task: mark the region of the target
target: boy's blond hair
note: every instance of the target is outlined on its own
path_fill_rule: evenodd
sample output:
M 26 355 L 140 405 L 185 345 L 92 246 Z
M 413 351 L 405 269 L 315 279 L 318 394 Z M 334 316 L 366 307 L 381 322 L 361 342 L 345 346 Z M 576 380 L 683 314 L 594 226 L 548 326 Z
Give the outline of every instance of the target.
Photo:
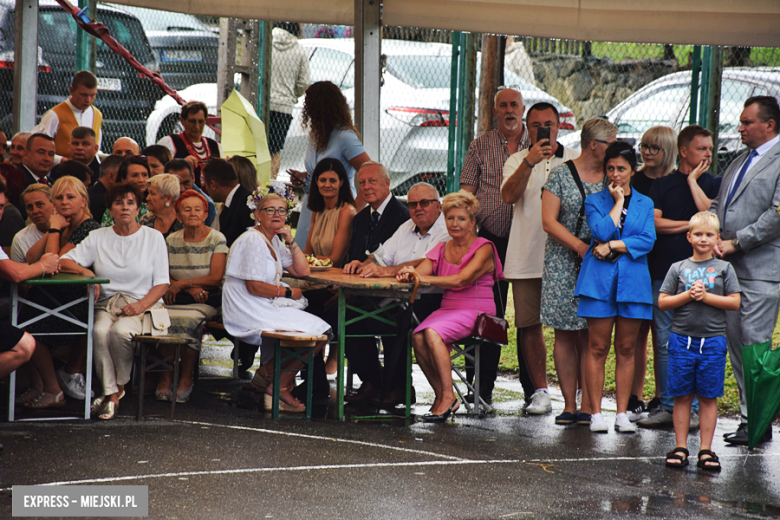
M 717 232 L 719 232 L 719 221 L 716 215 L 708 211 L 704 211 L 697 213 L 690 219 L 689 224 L 689 233 L 696 227 L 712 227 Z

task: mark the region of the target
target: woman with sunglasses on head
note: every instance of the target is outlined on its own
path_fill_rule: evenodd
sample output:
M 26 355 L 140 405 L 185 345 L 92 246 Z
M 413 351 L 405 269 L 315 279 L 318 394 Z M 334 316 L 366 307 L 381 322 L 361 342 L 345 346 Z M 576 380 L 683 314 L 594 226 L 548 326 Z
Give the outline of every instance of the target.
M 647 130 L 643 135 L 640 142 L 640 151 L 643 164 L 637 171 L 631 181 L 631 186 L 638 192 L 649 197 L 651 189 L 656 180 L 672 173 L 675 169 L 677 154 L 676 142 L 677 134 L 673 129 L 665 126 L 654 126 Z M 629 418 L 633 421 L 640 420 L 646 409 L 643 399 L 644 385 L 647 367 L 647 343 L 651 327 L 653 331 L 653 338 L 654 352 L 657 347 L 656 343 L 656 331 L 651 320 L 644 320 L 641 325 L 636 344 L 634 380 L 628 406 Z M 648 266 L 652 273 L 655 259 L 655 248 L 648 256 Z M 663 282 L 668 265 L 662 277 Z
M 280 182 L 275 182 L 254 191 L 247 203 L 252 210 L 256 225 L 243 233 L 231 246 L 227 261 L 222 303 L 225 329 L 235 338 L 253 345 L 261 345 L 261 363 L 252 380 L 243 389 L 263 399 L 266 411 L 272 408 L 273 357 L 274 353 L 273 342 L 262 343 L 262 331 L 292 330 L 313 334 L 329 334 L 331 327 L 326 322 L 302 309 L 307 305 L 300 288 L 290 288 L 280 280 L 284 269 L 296 277 L 305 277 L 311 272 L 304 254 L 292 239 L 291 229 L 285 222 L 294 198 L 293 191 Z M 291 394 L 295 371 L 283 371 L 280 382 L 280 411 L 304 412 L 306 407 Z M 298 370 L 304 366 L 301 360 L 284 363 L 283 368 Z M 315 355 L 319 354 L 325 342 L 316 345 Z
M 586 386 L 592 410 L 590 428 L 592 432 L 607 432 L 608 428 L 601 412 L 605 363 L 611 346 L 613 329 L 616 357 L 617 415 L 615 425 L 617 431 L 627 433 L 636 432 L 636 425 L 630 422 L 626 412 L 633 379 L 635 345 L 641 321 L 652 318 L 652 291 L 646 257 L 655 243 L 655 230 L 652 200 L 630 188 L 630 179 L 636 172 L 636 155 L 631 145 L 619 141 L 609 145 L 605 153 L 604 170 L 608 184 L 603 190 L 587 197 L 585 204 L 585 213 L 593 239 L 583 260 L 574 295 L 579 297 L 578 316 L 587 319 L 589 340 L 586 361 Z

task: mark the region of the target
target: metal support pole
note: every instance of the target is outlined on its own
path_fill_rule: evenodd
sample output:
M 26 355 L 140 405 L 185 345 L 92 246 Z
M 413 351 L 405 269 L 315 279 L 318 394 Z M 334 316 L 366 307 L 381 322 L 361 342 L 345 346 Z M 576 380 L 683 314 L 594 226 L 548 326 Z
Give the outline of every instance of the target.
M 699 77 L 701 70 L 701 46 L 696 45 L 693 50 L 692 57 L 691 85 L 689 125 L 694 125 L 697 121 L 698 98 L 699 94 Z
M 461 72 L 459 76 L 459 105 L 458 146 L 456 155 L 455 170 L 459 176 L 462 169 L 468 147 L 474 138 L 475 110 L 476 68 L 476 34 L 469 33 L 464 36 L 459 68 Z
M 380 161 L 380 144 L 379 133 L 380 123 L 381 69 L 381 25 L 380 0 L 355 0 L 355 114 L 354 123 L 361 134 L 364 149 L 372 161 Z
M 28 131 L 35 126 L 37 109 L 38 35 L 38 0 L 16 0 L 15 22 L 14 57 L 13 133 Z
M 702 64 L 702 70 L 700 82 L 701 87 L 699 103 L 699 125 L 700 125 L 706 128 L 708 126 L 709 104 L 709 93 L 711 69 L 711 54 L 712 50 L 710 46 L 703 47 Z
M 271 22 L 261 20 L 259 30 L 258 69 L 257 100 L 258 100 L 257 111 L 258 117 L 266 124 L 268 124 L 270 100 L 270 86 L 272 66 L 272 26 Z
M 452 34 L 451 79 L 450 77 L 450 103 L 448 129 L 448 156 L 446 180 L 446 192 L 451 193 L 457 190 L 459 171 L 455 172 L 455 161 L 457 145 L 457 139 L 458 97 L 459 59 L 461 51 L 460 47 L 461 43 L 461 32 L 455 30 Z
M 76 34 L 77 38 L 75 67 L 75 71 L 88 70 L 96 74 L 96 49 L 95 38 L 82 30 L 77 30 Z M 80 9 L 87 8 L 87 15 L 91 20 L 95 20 L 97 11 L 97 1 L 79 0 L 78 5 Z
M 711 47 L 710 64 L 709 84 L 708 89 L 708 104 L 707 123 L 706 127 L 712 132 L 712 139 L 714 146 L 714 154 L 716 158 L 719 148 L 718 141 L 720 108 L 721 100 L 721 82 L 723 67 L 723 53 L 721 47 L 716 46 Z M 718 175 L 718 161 L 714 159 L 709 171 L 713 175 Z

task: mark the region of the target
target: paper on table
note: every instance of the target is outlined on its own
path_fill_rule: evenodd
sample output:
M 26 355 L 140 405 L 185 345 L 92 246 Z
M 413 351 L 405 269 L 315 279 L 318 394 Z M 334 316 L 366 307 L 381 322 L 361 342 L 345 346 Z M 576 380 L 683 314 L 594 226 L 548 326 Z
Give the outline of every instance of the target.
M 234 89 L 231 94 L 221 107 L 222 129 L 222 148 L 227 156 L 239 155 L 248 158 L 256 165 L 259 185 L 263 186 L 270 181 L 271 158 L 268 148 L 265 127 L 264 123 L 257 116 L 250 102 Z

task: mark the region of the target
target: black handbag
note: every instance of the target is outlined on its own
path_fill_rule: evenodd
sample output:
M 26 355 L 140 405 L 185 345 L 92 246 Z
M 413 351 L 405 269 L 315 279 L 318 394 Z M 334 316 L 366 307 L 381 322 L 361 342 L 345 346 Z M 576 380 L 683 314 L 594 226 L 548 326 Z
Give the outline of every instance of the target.
M 206 291 L 209 293 L 205 303 L 206 304 L 217 309 L 221 307 L 222 303 L 222 290 L 219 288 L 217 289 Z M 185 291 L 181 291 L 176 294 L 175 300 L 172 305 L 190 305 L 202 303 L 195 301 L 194 297 Z
M 586 197 L 585 190 L 574 163 L 570 160 L 565 163 L 567 165 L 575 183 L 581 195 L 581 204 L 579 212 L 574 236 L 579 239 L 579 235 L 584 220 L 585 212 L 585 201 Z M 583 260 L 576 251 L 572 251 L 575 258 L 575 269 L 577 273 L 579 273 Z

